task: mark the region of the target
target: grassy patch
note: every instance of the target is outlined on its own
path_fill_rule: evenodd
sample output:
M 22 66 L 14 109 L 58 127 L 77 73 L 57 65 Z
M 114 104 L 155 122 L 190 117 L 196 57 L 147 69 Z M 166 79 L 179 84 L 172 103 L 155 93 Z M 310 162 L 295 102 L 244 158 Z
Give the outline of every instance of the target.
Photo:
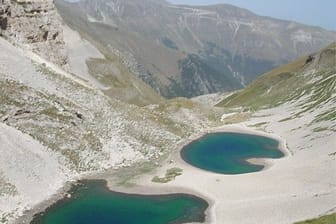
M 329 130 L 328 129 L 328 127 L 316 127 L 318 128 L 314 128 L 313 131 L 314 132 L 321 132 Z
M 7 124 L 31 136 L 38 141 L 52 150 L 60 153 L 64 156 L 69 168 L 78 171 L 88 171 L 93 169 L 98 166 L 92 165 L 92 162 L 87 159 L 87 154 L 94 156 L 104 156 L 100 151 L 102 145 L 96 131 L 96 127 L 92 125 L 92 121 L 87 118 L 86 108 L 82 108 L 72 100 L 45 93 L 23 85 L 15 81 L 5 80 L 0 80 L 0 85 L 1 89 L 0 98 L 0 113 L 8 116 Z M 22 117 L 19 111 L 28 111 Z
M 226 106 L 230 107 L 241 106 L 249 107 L 252 109 L 256 110 L 263 107 L 270 107 L 278 105 L 289 97 L 289 93 L 293 92 L 293 90 L 297 88 L 297 83 L 302 82 L 302 77 L 298 77 L 297 73 L 303 66 L 306 58 L 302 58 L 289 64 L 282 66 L 271 71 L 263 75 L 246 88 L 228 97 L 223 101 L 218 104 L 218 106 Z
M 310 95 L 309 99 L 300 104 L 302 110 L 298 113 L 295 115 L 299 115 L 308 111 L 312 111 L 321 106 L 327 103 L 331 100 L 333 100 L 332 96 L 335 90 L 336 86 L 336 74 L 333 73 L 336 71 L 331 71 L 327 72 L 320 72 L 319 76 L 321 77 L 320 80 L 314 82 L 305 86 L 303 91 L 305 91 L 306 95 L 310 93 Z
M 113 175 L 118 186 L 119 185 L 126 186 L 126 187 L 131 186 L 135 185 L 134 184 L 133 182 L 135 178 L 143 174 L 149 173 L 153 171 L 157 166 L 155 162 L 156 161 L 150 161 L 146 162 L 140 162 L 136 164 L 134 164 L 130 167 L 127 167 L 121 168 L 114 172 Z M 161 157 L 165 159 L 165 156 Z
M 0 217 L 0 223 L 7 223 L 8 220 L 7 219 L 5 216 L 1 216 L 3 217 Z
M 153 177 L 152 182 L 161 183 L 165 183 L 169 182 L 173 180 L 178 176 L 182 175 L 182 169 L 176 167 L 174 168 L 168 169 L 166 172 L 165 176 L 163 177 L 159 177 L 157 176 Z
M 282 119 L 277 122 L 284 122 L 289 121 L 295 119 L 295 117 L 289 117 Z
M 158 103 L 162 100 L 160 96 L 149 86 L 140 79 L 135 76 L 123 65 L 123 62 L 119 58 L 110 56 L 109 59 L 90 59 L 86 62 L 89 69 L 89 73 L 97 80 L 109 89 L 103 91 L 107 96 L 140 106 L 144 106 L 149 104 Z
M 327 215 L 314 219 L 301 222 L 294 223 L 297 224 L 335 224 L 336 222 L 336 212 L 335 214 Z
M 250 126 L 253 127 L 258 128 L 267 124 L 269 123 L 267 122 L 262 122 L 258 123 Z
M 40 112 L 40 115 L 44 115 L 48 117 L 50 119 L 54 120 L 58 120 L 66 122 L 70 122 L 73 118 L 72 116 L 67 116 L 63 113 L 60 112 L 56 107 L 52 106 L 48 108 L 46 108 Z
M 313 122 L 317 122 L 315 123 L 322 121 L 335 121 L 336 119 L 336 107 L 333 108 L 325 112 L 320 114 L 315 118 Z
M 207 118 L 212 124 L 216 126 L 219 125 L 220 125 L 221 120 L 220 119 L 220 114 L 212 113 L 208 115 Z
M 251 117 L 251 113 L 247 112 L 242 112 L 244 113 L 238 113 L 227 117 L 222 121 L 226 124 L 233 124 L 240 123 L 246 121 Z
M 258 110 L 264 108 L 268 108 L 277 106 L 286 102 L 298 102 L 301 110 L 295 115 L 298 116 L 306 112 L 315 110 L 317 108 L 321 107 L 327 103 L 331 103 L 335 92 L 336 84 L 336 72 L 334 62 L 327 58 L 312 67 L 306 64 L 307 57 L 302 57 L 302 58 L 288 64 L 275 69 L 261 76 L 252 83 L 246 88 L 228 97 L 218 104 L 218 106 L 229 107 L 234 107 L 241 106 L 248 107 L 253 110 Z M 327 48 L 318 53 L 321 57 L 328 52 L 330 52 L 326 55 L 335 56 L 335 51 Z M 334 113 L 329 116 L 323 119 L 329 119 L 336 117 Z
M 15 196 L 17 194 L 17 190 L 15 186 L 9 183 L 0 183 L 0 197 L 5 195 L 10 196 Z

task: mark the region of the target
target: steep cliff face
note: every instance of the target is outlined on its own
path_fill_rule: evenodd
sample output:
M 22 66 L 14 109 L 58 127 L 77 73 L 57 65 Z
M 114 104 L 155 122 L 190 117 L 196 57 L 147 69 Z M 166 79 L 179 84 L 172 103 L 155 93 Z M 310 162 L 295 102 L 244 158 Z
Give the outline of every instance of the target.
M 15 44 L 23 45 L 41 56 L 58 65 L 63 65 L 67 63 L 67 59 L 63 37 L 63 33 L 61 25 L 61 19 L 56 10 L 52 0 L 0 0 L 0 34 Z

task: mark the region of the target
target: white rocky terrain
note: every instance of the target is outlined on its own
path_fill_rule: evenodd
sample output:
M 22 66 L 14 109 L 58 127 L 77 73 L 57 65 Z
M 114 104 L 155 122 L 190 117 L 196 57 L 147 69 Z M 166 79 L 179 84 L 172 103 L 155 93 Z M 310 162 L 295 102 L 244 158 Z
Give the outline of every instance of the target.
M 136 179 L 139 186 L 150 186 L 164 189 L 178 187 L 206 197 L 215 202 L 208 211 L 211 216 L 208 222 L 214 223 L 233 222 L 244 223 L 241 213 L 249 214 L 254 223 L 287 223 L 320 215 L 334 210 L 334 200 L 336 195 L 335 156 L 335 103 L 335 45 L 331 46 L 315 54 L 312 60 L 305 63 L 306 57 L 296 67 L 265 75 L 266 79 L 262 78 L 243 91 L 228 95 L 218 108 L 212 106 L 223 94 L 201 97 L 193 101 L 182 98 L 167 100 L 159 96 L 146 84 L 129 71 L 117 54 L 108 54 L 73 30 L 62 21 L 52 1 L 4 1 L 0 3 L 0 191 L 0 223 L 16 223 L 28 214 L 35 212 L 38 207 L 60 192 L 67 182 L 90 176 L 100 176 L 125 167 L 132 167 L 131 171 L 110 180 L 112 187 Z M 181 144 L 207 131 L 223 130 L 233 123 L 240 123 L 233 127 L 238 131 L 257 130 L 277 136 L 287 143 L 289 155 L 282 159 L 265 163 L 274 165 L 259 173 L 231 177 L 219 175 L 193 169 L 178 158 L 178 151 Z M 151 183 L 153 175 L 162 175 L 168 168 L 177 166 L 183 169 L 183 174 L 175 180 L 165 185 Z M 266 214 L 274 214 L 278 205 L 283 213 L 272 217 Z M 195 175 L 199 175 L 205 180 L 194 184 Z M 151 171 L 145 177 L 140 174 Z M 258 83 L 264 84 L 261 89 Z
M 134 164 L 138 162 L 152 161 L 155 168 L 155 160 L 160 160 L 178 141 L 196 130 L 210 125 L 209 116 L 220 115 L 216 111 L 182 99 L 158 102 L 152 106 L 141 107 L 123 102 L 105 94 L 97 80 L 89 75 L 85 61 L 90 58 L 103 58 L 98 50 L 61 22 L 60 17 L 47 13 L 51 6 L 44 1 L 20 4 L 13 1 L 7 1 L 6 7 L 20 11 L 24 7 L 42 8 L 47 5 L 45 15 L 49 14 L 48 21 L 53 20 L 54 27 L 62 38 L 58 43 L 62 49 L 62 54 L 46 52 L 47 47 L 53 44 L 54 39 L 37 39 L 31 43 L 24 40 L 31 38 L 22 34 L 33 32 L 37 27 L 28 25 L 25 30 L 2 30 L 3 37 L 0 38 L 0 84 L 1 88 L 0 99 L 0 154 L 0 222 L 5 223 L 12 222 L 25 211 L 30 209 L 57 192 L 66 182 L 79 178 L 84 175 Z M 16 27 L 18 21 L 8 19 L 8 27 Z M 139 89 L 144 88 L 142 83 L 134 81 L 134 85 L 138 84 Z M 66 63 L 57 63 L 65 55 Z M 12 34 L 16 32 L 23 35 Z
M 184 100 L 153 105 L 145 108 L 127 104 L 104 95 L 101 91 L 79 77 L 68 73 L 55 65 L 50 66 L 43 61 L 35 60 L 41 58 L 25 49 L 20 49 L 12 45 L 4 39 L 0 39 L 1 93 L 1 107 L 0 111 L 1 121 L 1 142 L 0 149 L 2 154 L 1 161 L 1 201 L 7 201 L 1 204 L 1 216 L 3 221 L 10 220 L 53 194 L 67 181 L 73 180 L 87 173 L 125 166 L 150 159 L 156 159 L 163 155 L 183 137 L 200 128 L 207 127 L 210 123 L 207 117 L 210 110 L 201 107 L 187 101 L 189 108 L 184 108 Z M 34 197 L 36 191 L 44 191 L 38 197 Z

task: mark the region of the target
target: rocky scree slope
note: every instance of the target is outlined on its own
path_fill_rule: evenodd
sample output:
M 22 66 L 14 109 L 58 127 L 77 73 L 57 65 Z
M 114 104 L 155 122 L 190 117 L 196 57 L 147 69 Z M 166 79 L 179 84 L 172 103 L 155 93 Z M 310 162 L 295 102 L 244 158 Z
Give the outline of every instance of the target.
M 178 6 L 170 4 L 165 1 L 157 1 L 147 0 L 143 1 L 129 0 L 122 1 L 114 0 L 84 0 L 74 4 L 68 3 L 61 0 L 55 0 L 56 5 L 65 22 L 82 35 L 96 45 L 101 44 L 109 54 L 113 54 L 121 58 L 123 62 L 130 70 L 163 96 L 167 97 L 182 96 L 189 97 L 216 92 L 241 88 L 249 83 L 261 74 L 298 57 L 316 51 L 336 40 L 336 33 L 316 27 L 307 26 L 293 22 L 273 19 L 256 15 L 249 11 L 229 5 L 203 6 Z
M 220 118 L 220 110 L 210 109 L 185 99 L 178 99 L 144 107 L 128 104 L 105 95 L 101 90 L 84 85 L 70 78 L 56 72 L 44 65 L 26 56 L 25 51 L 16 48 L 0 38 L 0 66 L 1 70 L 0 77 L 0 126 L 1 152 L 0 165 L 0 216 L 4 223 L 14 219 L 24 211 L 49 197 L 59 189 L 65 182 L 83 175 L 150 161 L 151 167 L 155 167 L 155 160 L 160 160 L 182 140 L 196 131 L 216 124 L 216 118 Z M 43 176 L 46 169 L 56 174 L 51 176 Z M 30 142 L 35 149 L 25 149 L 26 142 Z M 52 165 L 46 167 L 49 161 L 53 161 Z M 26 171 L 34 169 L 34 174 Z M 40 197 L 35 197 L 37 190 Z M 25 186 L 26 181 L 31 184 Z
M 182 98 L 167 101 L 160 99 L 154 104 L 143 106 L 128 103 L 83 79 L 81 75 L 69 73 L 56 64 L 63 65 L 68 57 L 67 52 L 62 50 L 66 39 L 62 39 L 64 27 L 60 26 L 54 32 L 59 32 L 55 40 L 52 35 L 58 15 L 51 1 L 5 1 L 1 6 L 1 24 L 7 24 L 1 32 L 0 43 L 0 184 L 0 223 L 11 223 L 26 211 L 52 196 L 68 181 L 87 175 L 137 164 L 140 168 L 129 175 L 129 179 L 140 172 L 143 163 L 147 162 L 146 170 L 151 170 L 173 149 L 183 139 L 201 129 L 217 124 L 222 110 L 209 108 Z M 14 16 L 17 9 L 21 16 Z M 112 65 L 113 61 L 109 61 L 107 67 Z M 24 25 L 28 29 L 18 29 Z

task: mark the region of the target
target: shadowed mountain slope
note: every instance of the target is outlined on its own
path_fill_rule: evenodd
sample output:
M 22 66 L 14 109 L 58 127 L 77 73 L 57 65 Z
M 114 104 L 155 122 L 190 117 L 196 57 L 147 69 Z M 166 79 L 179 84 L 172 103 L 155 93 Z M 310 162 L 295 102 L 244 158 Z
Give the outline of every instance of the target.
M 252 81 L 259 75 L 277 66 L 288 62 L 302 55 L 316 51 L 336 40 L 336 33 L 319 28 L 304 25 L 293 22 L 274 19 L 256 15 L 249 11 L 229 5 L 201 6 L 175 6 L 164 1 L 108 0 L 84 0 L 74 4 L 57 0 L 56 5 L 65 22 L 78 31 L 86 38 L 104 46 L 107 54 L 114 54 L 121 58 L 131 71 L 154 88 L 157 92 L 166 97 L 184 96 L 189 97 L 221 91 L 228 91 L 241 88 Z

